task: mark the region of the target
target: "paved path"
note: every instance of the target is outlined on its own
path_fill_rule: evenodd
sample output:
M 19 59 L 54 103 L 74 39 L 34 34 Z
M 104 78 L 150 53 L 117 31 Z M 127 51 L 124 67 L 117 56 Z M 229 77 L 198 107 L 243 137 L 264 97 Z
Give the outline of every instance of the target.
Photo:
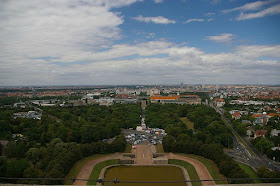
M 132 153 L 135 153 L 136 157 L 135 164 L 138 165 L 153 165 L 152 163 L 153 154 L 156 150 L 154 145 L 146 145 L 142 144 L 144 145 L 137 145 L 137 149 L 133 149 Z M 201 180 L 211 180 L 213 179 L 205 165 L 197 160 L 193 159 L 189 157 L 177 155 L 172 153 L 170 153 L 166 155 L 168 159 L 177 159 L 185 161 L 193 165 L 198 175 Z M 117 153 L 115 154 L 101 157 L 97 159 L 87 162 L 82 168 L 76 179 L 89 179 L 91 173 L 94 167 L 97 163 L 111 159 L 119 159 L 121 158 L 121 154 Z M 73 185 L 85 185 L 88 183 L 85 181 L 78 181 L 78 180 L 73 183 Z M 203 185 L 215 185 L 215 181 L 209 181 L 207 182 L 202 182 Z
M 120 159 L 121 155 L 118 153 L 114 153 L 116 154 L 101 157 L 99 158 L 88 162 L 83 166 L 78 175 L 76 178 L 77 179 L 89 179 L 90 177 L 90 175 L 93 169 L 96 164 L 101 162 L 104 161 L 112 159 Z M 86 185 L 87 183 L 87 181 L 80 181 L 78 180 L 74 182 L 73 185 Z
M 185 161 L 193 165 L 201 181 L 202 180 L 211 180 L 213 179 L 208 170 L 205 166 L 204 164 L 197 160 L 193 159 L 189 157 L 176 155 L 172 153 L 170 153 L 167 155 L 168 159 L 177 159 Z M 216 185 L 214 181 L 209 181 L 207 182 L 202 182 L 203 185 Z
M 152 165 L 153 161 L 153 154 L 155 151 L 155 146 L 153 145 L 137 145 L 137 149 L 133 149 L 132 153 L 136 154 L 135 155 L 135 164 L 138 165 Z

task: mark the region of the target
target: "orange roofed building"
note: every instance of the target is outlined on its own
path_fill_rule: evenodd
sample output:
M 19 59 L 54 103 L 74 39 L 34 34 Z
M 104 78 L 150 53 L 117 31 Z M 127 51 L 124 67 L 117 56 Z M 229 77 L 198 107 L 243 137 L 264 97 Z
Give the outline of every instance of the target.
M 216 98 L 215 101 L 216 106 L 219 107 L 223 107 L 225 103 L 224 99 L 220 98 Z
M 167 103 L 184 104 L 201 104 L 201 98 L 197 95 L 173 95 L 171 96 L 151 96 L 150 99 L 151 103 L 163 103 L 161 104 Z

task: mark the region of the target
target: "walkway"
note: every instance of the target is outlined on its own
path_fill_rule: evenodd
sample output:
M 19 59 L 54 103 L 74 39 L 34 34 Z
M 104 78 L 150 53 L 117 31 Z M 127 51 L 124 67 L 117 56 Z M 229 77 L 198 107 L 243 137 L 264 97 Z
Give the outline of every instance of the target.
M 76 178 L 77 179 L 86 179 L 88 180 L 90 177 L 90 175 L 95 165 L 103 161 L 109 160 L 112 159 L 120 159 L 121 155 L 122 154 L 116 153 L 115 154 L 107 156 L 102 157 L 88 162 L 83 166 L 78 175 Z M 75 185 L 87 185 L 87 181 L 84 181 L 77 180 L 72 184 Z
M 177 159 L 185 161 L 193 165 L 201 181 L 202 180 L 211 180 L 213 179 L 205 165 L 199 161 L 191 158 L 189 157 L 176 155 L 172 153 L 170 153 L 167 155 L 168 159 Z M 202 182 L 203 185 L 216 185 L 214 181 L 209 181 L 207 182 Z

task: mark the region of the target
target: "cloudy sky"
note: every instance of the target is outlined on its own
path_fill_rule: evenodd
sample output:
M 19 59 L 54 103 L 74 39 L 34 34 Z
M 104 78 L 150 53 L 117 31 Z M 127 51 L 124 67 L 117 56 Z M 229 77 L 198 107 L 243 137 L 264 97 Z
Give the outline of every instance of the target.
M 152 84 L 178 84 L 182 82 L 189 84 L 280 84 L 280 0 L 253 1 L 249 0 L 35 0 L 0 0 L 0 86 L 15 85 L 91 85 Z

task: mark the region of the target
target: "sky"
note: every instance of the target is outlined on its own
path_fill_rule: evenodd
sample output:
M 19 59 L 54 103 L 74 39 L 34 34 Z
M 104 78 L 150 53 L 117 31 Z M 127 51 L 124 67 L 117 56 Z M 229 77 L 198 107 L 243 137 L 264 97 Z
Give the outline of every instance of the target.
M 35 0 L 0 0 L 0 86 L 81 85 L 126 85 L 139 84 L 143 85 L 160 84 L 178 84 L 182 82 L 186 84 L 280 84 L 280 0 L 265 0 L 261 1 L 243 0 Z

